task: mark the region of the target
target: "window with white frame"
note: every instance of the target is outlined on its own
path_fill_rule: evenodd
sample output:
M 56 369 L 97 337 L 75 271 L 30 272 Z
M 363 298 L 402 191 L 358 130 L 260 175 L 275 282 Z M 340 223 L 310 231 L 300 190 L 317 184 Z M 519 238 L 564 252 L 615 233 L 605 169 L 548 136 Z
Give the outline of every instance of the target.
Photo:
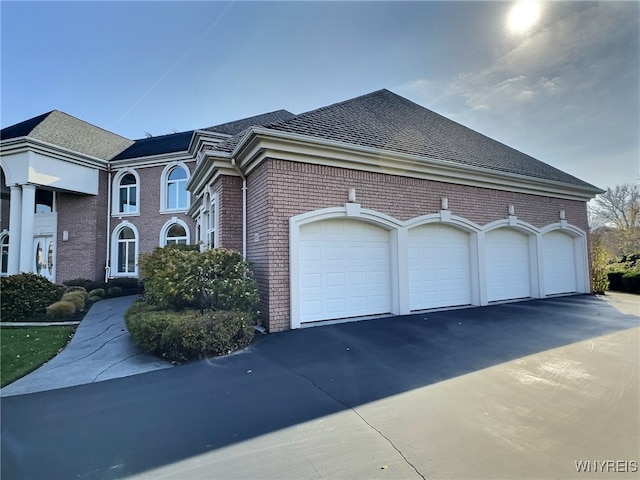
M 114 231 L 112 259 L 113 264 L 111 274 L 115 276 L 133 276 L 137 275 L 138 238 L 137 230 L 131 224 L 125 223 Z
M 216 199 L 216 195 L 213 195 L 209 203 L 208 208 L 208 214 L 206 217 L 206 242 L 210 248 L 215 248 L 217 245 L 217 220 Z
M 137 176 L 131 172 L 127 172 L 118 178 L 117 187 L 117 192 L 115 196 L 117 202 L 116 209 L 116 213 L 123 214 L 139 213 L 139 189 Z
M 163 246 L 175 244 L 180 244 L 187 245 L 189 242 L 189 229 L 185 222 L 179 220 L 174 217 L 171 221 L 167 222 L 161 231 L 160 242 L 160 246 Z
M 160 208 L 160 212 L 185 211 L 189 208 L 190 202 L 190 195 L 186 187 L 189 179 L 189 169 L 183 163 L 173 163 L 166 166 L 161 175 L 161 192 L 160 199 L 161 203 Z
M 0 238 L 0 246 L 1 264 L 1 268 L 0 273 L 3 275 L 7 275 L 8 271 L 9 243 L 9 234 L 3 234 Z

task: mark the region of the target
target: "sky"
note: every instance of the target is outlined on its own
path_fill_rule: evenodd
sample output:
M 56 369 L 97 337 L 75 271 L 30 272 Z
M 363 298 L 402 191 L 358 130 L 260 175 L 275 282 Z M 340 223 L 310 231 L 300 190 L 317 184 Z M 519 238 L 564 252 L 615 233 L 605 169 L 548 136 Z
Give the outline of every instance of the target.
M 566 1 L 492 2 L 363 2 L 181 2 L 14 2 L 0 1 L 0 123 L 2 128 L 56 109 L 131 139 L 196 129 L 280 109 L 300 113 L 385 88 L 601 188 L 640 181 L 640 2 L 570 2 Z

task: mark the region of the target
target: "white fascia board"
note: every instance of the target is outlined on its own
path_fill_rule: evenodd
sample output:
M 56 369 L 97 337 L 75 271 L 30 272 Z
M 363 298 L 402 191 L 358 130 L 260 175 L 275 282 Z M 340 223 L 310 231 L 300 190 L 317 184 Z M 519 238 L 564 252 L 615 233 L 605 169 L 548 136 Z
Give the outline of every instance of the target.
M 182 162 L 188 162 L 195 161 L 195 159 L 190 153 L 183 151 L 179 152 L 173 152 L 143 157 L 137 157 L 130 159 L 125 159 L 112 161 L 111 165 L 113 169 L 132 168 L 141 168 L 161 166 L 175 161 Z
M 222 152 L 205 151 L 203 159 L 200 161 L 187 184 L 187 189 L 195 195 L 199 195 L 206 185 L 216 180 L 220 175 L 239 176 L 237 172 L 233 167 L 231 163 L 231 159 L 229 155 Z
M 460 164 L 418 155 L 404 154 L 339 142 L 255 127 L 246 133 L 232 154 L 234 158 L 240 159 L 239 165 L 248 173 L 265 158 L 270 156 L 281 159 L 397 175 L 493 189 L 583 201 L 588 201 L 603 190 L 568 185 L 561 182 L 536 178 L 518 174 L 498 171 L 476 166 Z
M 202 148 L 202 146 L 206 146 L 210 144 L 217 144 L 231 137 L 227 135 L 219 133 L 201 130 L 195 130 L 193 135 L 189 146 L 188 151 L 193 155 L 197 154 Z
M 67 162 L 87 167 L 95 168 L 106 171 L 108 167 L 109 162 L 102 159 L 84 154 L 62 147 L 28 137 L 20 137 L 1 141 L 0 144 L 0 156 L 3 156 L 30 151 Z

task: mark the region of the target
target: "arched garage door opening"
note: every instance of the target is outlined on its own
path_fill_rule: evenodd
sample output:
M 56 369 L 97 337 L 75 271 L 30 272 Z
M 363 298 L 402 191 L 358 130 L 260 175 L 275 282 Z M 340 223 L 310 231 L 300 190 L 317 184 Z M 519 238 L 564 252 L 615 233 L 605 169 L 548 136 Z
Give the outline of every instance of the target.
M 471 305 L 470 235 L 462 230 L 446 225 L 431 223 L 410 229 L 408 233 L 409 288 L 410 310 L 417 310 L 452 306 Z
M 562 232 L 558 231 L 552 231 L 543 235 L 543 258 L 544 280 L 544 291 L 545 295 L 552 295 L 578 292 L 577 283 L 576 261 L 575 242 L 573 237 Z
M 391 236 L 388 230 L 364 221 L 345 218 L 339 218 L 319 221 L 302 225 L 299 234 L 299 279 L 300 323 L 389 313 L 391 309 Z
M 515 229 L 507 228 L 499 228 L 485 233 L 485 255 L 487 298 L 488 302 L 527 298 L 531 296 L 531 275 L 529 237 Z

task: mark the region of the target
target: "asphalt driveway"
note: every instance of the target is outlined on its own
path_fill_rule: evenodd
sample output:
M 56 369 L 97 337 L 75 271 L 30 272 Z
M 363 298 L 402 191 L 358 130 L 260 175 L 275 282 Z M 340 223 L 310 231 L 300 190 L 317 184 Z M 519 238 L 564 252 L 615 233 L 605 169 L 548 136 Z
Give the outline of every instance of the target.
M 585 478 L 638 478 L 640 443 L 640 317 L 621 312 L 594 296 L 576 296 L 320 327 L 268 335 L 243 352 L 228 357 L 122 378 L 57 390 L 2 398 L 2 478 L 217 478 Z M 632 302 L 628 311 L 638 311 Z

